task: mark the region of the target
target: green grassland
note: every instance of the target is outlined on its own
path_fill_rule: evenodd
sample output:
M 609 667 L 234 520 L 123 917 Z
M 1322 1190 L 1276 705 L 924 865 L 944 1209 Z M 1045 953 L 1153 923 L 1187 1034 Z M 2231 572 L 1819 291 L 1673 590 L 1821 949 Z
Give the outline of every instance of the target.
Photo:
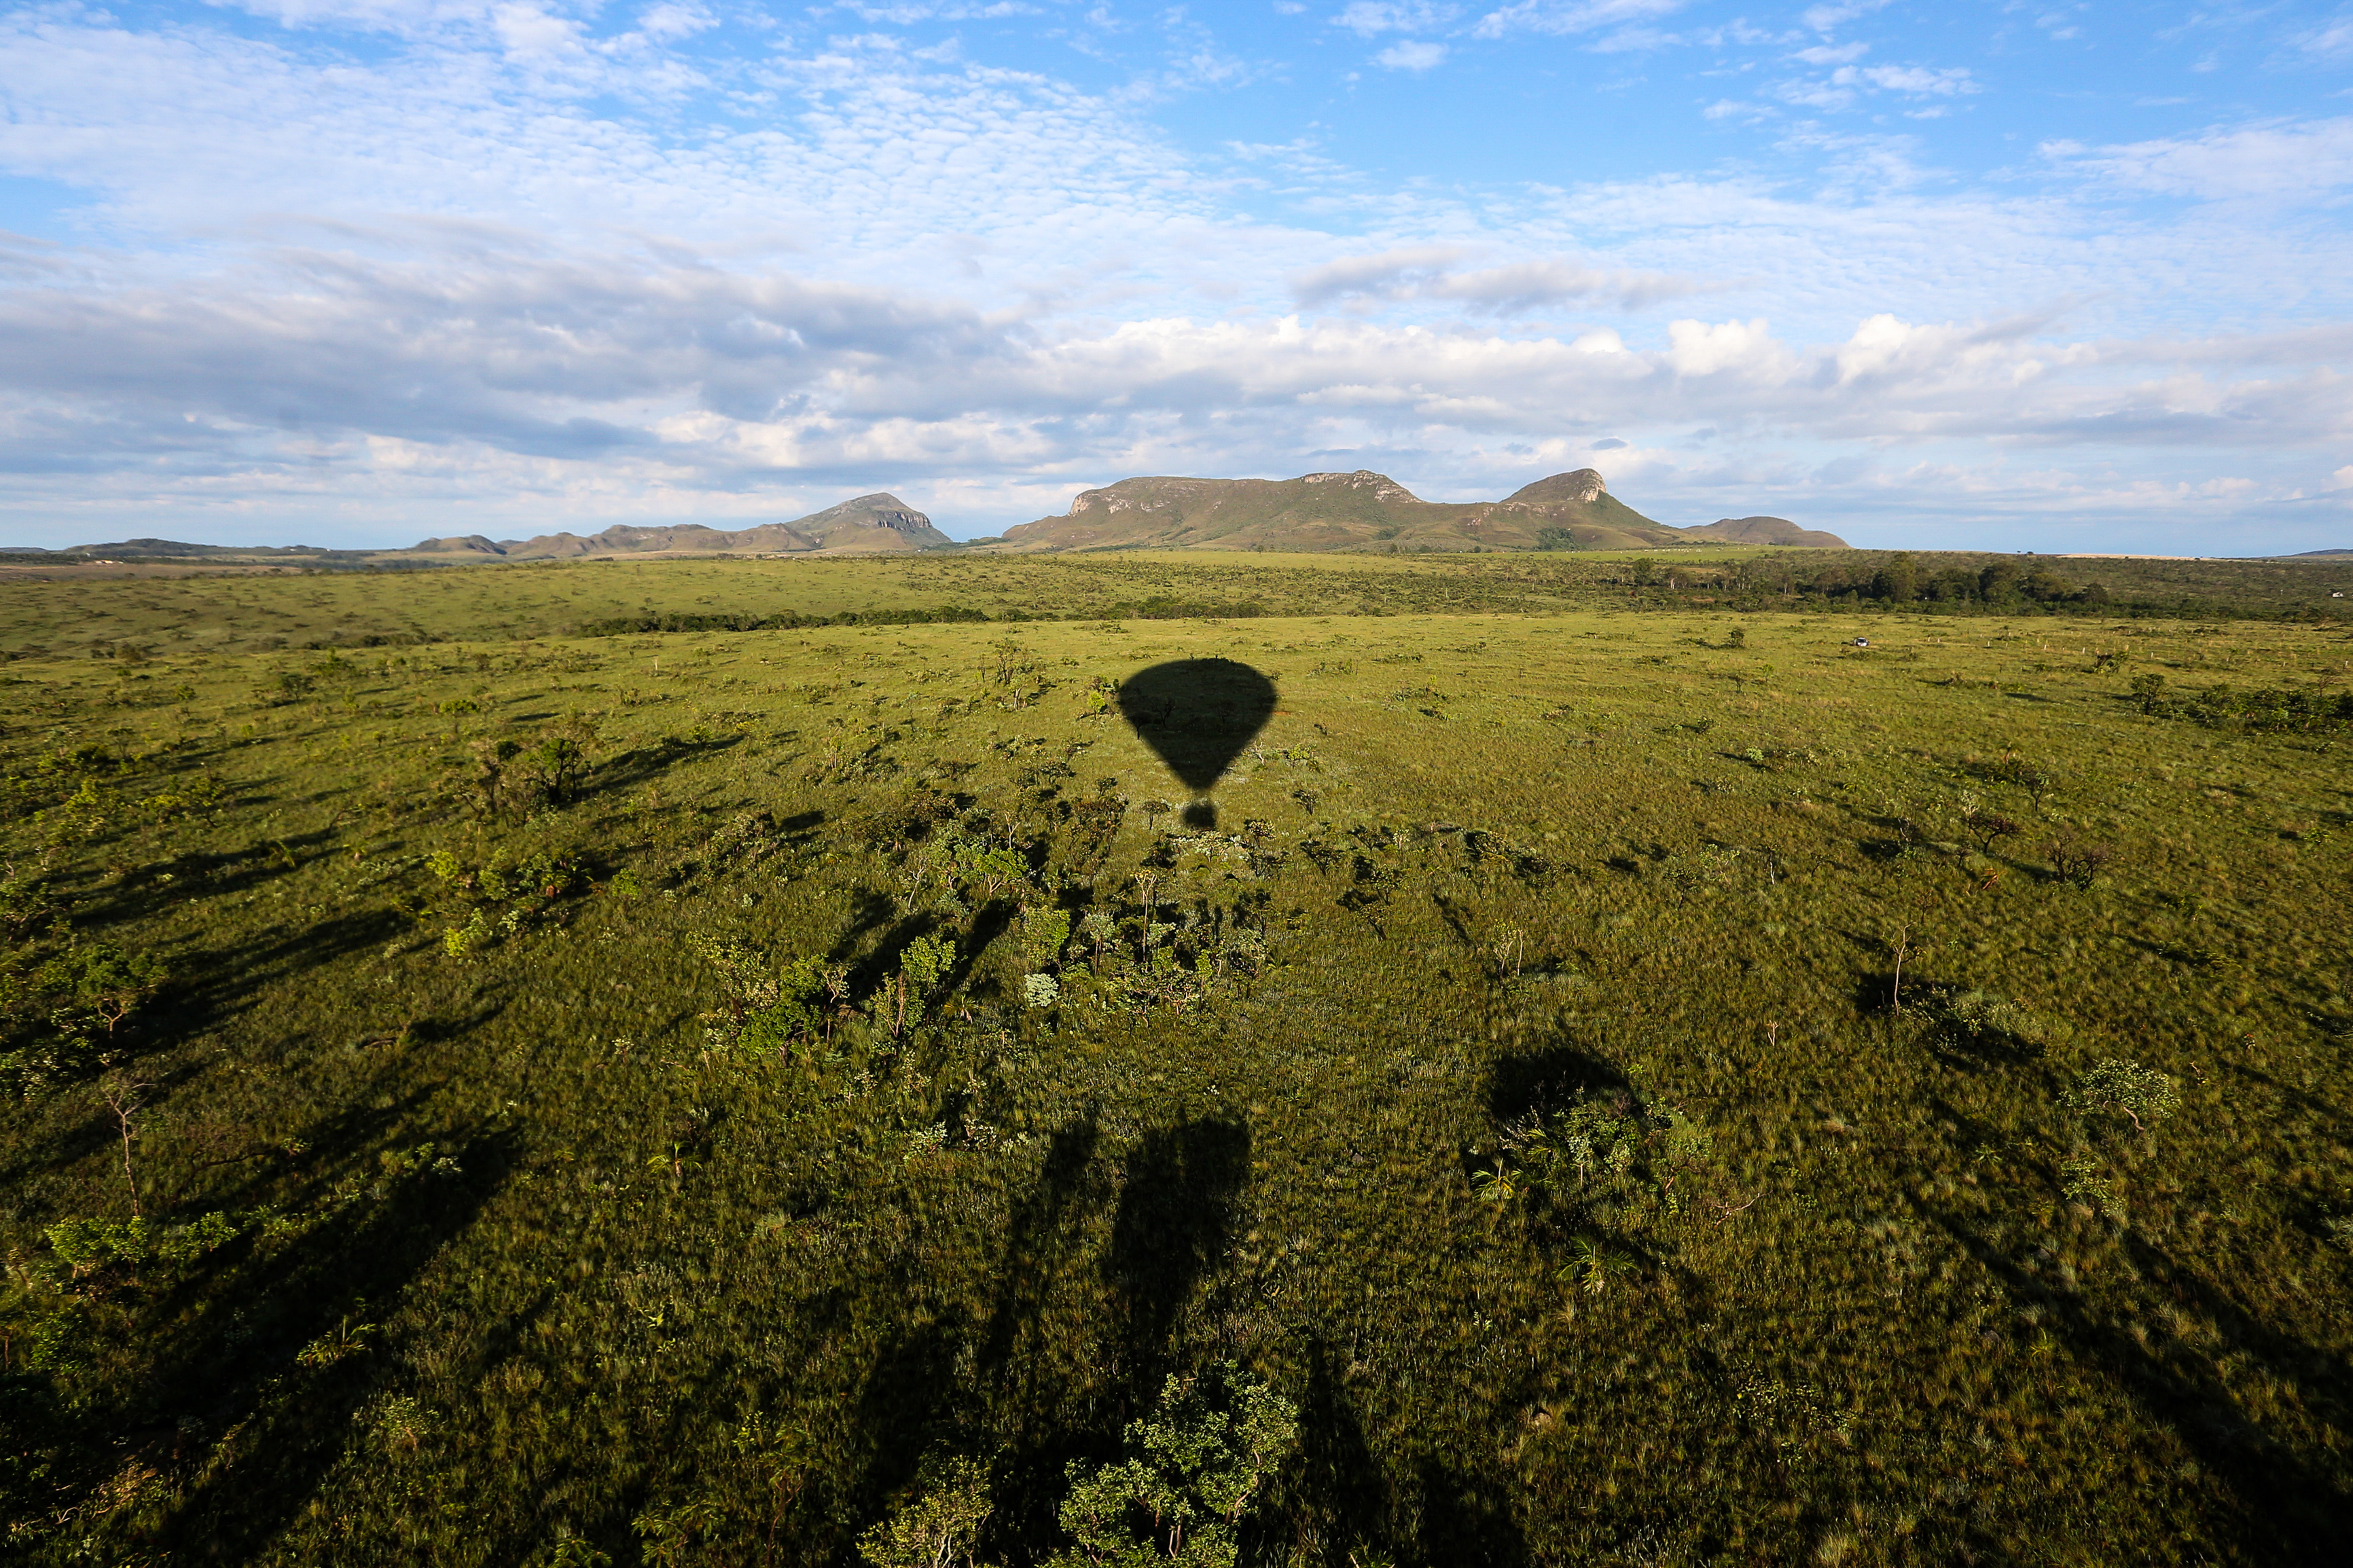
M 1500 613 L 1529 616 L 1602 608 L 1659 613 L 1720 611 L 2291 620 L 2353 627 L 2353 562 L 2193 562 L 1713 547 L 1659 552 L 1401 555 L 1116 551 L 1035 557 L 950 552 L 832 561 L 687 559 L 417 569 L 102 575 L 68 570 L 0 583 L 0 658 L 164 656 L 396 647 L 730 624 L 744 629 L 776 621 L 981 616 L 998 620 Z M 1952 597 L 1952 580 L 1972 583 L 1992 571 L 2017 580 L 1989 599 Z
M 31 1563 L 2280 1563 L 2331 1556 L 2353 1506 L 2352 645 L 2341 622 L 1883 609 L 1735 592 L 1744 552 L 1716 552 L 1717 582 L 1639 584 L 1610 561 L 1145 557 L 697 563 L 11 584 L 0 606 L 5 1039 L 0 1039 L 0 1493 L 11 1560 Z M 1117 684 L 1161 661 L 1239 659 L 1274 679 L 1280 706 L 1198 812 L 1119 711 Z M 715 615 L 781 621 L 947 607 L 995 620 L 578 636 L 591 623 Z

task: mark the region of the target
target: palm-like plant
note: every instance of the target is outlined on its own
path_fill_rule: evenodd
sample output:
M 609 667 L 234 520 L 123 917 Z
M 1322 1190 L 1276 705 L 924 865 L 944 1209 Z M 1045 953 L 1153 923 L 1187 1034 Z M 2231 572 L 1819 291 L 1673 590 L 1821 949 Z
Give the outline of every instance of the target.
M 1591 1237 L 1580 1237 L 1573 1247 L 1570 1259 L 1558 1272 L 1557 1278 L 1565 1284 L 1573 1285 L 1589 1295 L 1600 1295 L 1607 1289 L 1610 1276 L 1633 1272 L 1635 1266 L 1631 1259 L 1610 1251 Z

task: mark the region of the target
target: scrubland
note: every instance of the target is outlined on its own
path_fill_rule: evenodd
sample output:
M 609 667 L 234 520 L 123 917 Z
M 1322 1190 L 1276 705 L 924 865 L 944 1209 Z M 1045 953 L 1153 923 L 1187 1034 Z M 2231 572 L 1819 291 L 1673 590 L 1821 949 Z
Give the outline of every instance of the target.
M 5 796 L 0 1138 L 0 1490 L 12 1559 L 34 1563 L 1572 1563 L 2316 1562 L 2340 1550 L 2353 1488 L 2353 644 L 2343 623 L 1819 613 L 1599 592 L 1608 563 L 1477 560 L 643 563 L 435 574 L 14 584 L 0 612 Z M 1119 683 L 1157 663 L 1232 658 L 1271 678 L 1280 704 L 1200 807 L 1121 715 Z M 954 605 L 992 620 L 586 636 L 586 625 L 927 611 Z

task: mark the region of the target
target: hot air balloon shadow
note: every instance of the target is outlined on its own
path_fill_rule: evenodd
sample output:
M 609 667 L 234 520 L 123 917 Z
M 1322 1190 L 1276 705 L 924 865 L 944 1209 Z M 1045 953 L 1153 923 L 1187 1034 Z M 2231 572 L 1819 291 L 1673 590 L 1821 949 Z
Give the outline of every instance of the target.
M 1120 708 L 1128 723 L 1196 798 L 1182 818 L 1191 827 L 1214 826 L 1215 808 L 1206 796 L 1275 711 L 1276 689 L 1270 677 L 1249 666 L 1225 658 L 1169 661 L 1140 671 L 1121 685 Z

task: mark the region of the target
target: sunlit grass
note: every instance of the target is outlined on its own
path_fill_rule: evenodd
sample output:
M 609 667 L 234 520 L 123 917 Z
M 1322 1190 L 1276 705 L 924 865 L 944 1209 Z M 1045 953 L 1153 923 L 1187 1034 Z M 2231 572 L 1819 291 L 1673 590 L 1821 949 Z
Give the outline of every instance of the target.
M 2341 741 L 2212 730 L 2134 704 L 2126 678 L 2342 688 L 2342 632 L 2316 627 L 1577 611 L 894 626 L 586 639 L 499 637 L 494 574 L 233 584 L 244 609 L 192 592 L 185 639 L 118 584 L 143 660 L 21 657 L 0 692 L 11 776 L 12 1067 L 5 1193 L 11 1548 L 33 1560 L 844 1562 L 941 1454 L 987 1470 L 983 1561 L 1033 1562 L 1059 1549 L 1068 1462 L 1111 1460 L 1171 1373 L 1236 1362 L 1298 1408 L 1298 1439 L 1250 1514 L 1247 1561 L 2316 1560 L 2347 1508 L 2347 1117 L 2348 811 Z M 1163 660 L 1215 655 L 1271 674 L 1280 709 L 1216 790 L 1214 831 L 1145 808 L 1185 794 L 1089 687 Z M 440 626 L 433 595 L 470 594 L 465 644 L 259 647 L 261 602 Z M 763 614 L 757 564 L 576 569 L 582 613 L 659 596 Z M 105 942 L 171 972 L 115 1028 L 56 1011 L 39 966 Z M 576 736 L 590 767 L 572 799 L 483 785 L 483 758 Z M 1004 603 L 1062 593 L 1069 564 L 980 562 Z M 1235 580 L 1149 562 L 1179 597 L 1228 599 Z M 2116 1062 L 2164 1077 L 2170 1104 L 2117 1100 Z M 802 614 L 877 606 L 890 565 Z M 729 977 L 724 953 L 764 954 L 783 991 Z

